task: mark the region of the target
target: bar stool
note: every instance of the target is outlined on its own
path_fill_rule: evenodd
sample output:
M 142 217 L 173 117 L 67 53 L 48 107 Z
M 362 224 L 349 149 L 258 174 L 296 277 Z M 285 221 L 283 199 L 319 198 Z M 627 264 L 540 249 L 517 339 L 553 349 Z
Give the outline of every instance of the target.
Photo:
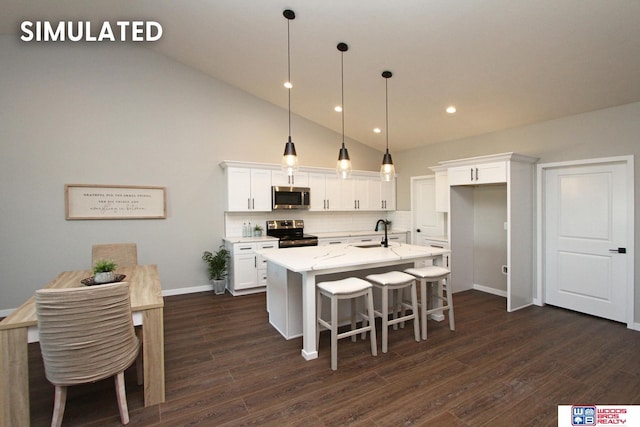
M 414 319 L 414 332 L 416 341 L 420 341 L 417 297 L 415 276 L 399 271 L 385 272 L 387 273 L 367 275 L 366 279 L 370 281 L 375 287 L 381 290 L 382 296 L 382 306 L 380 311 L 375 311 L 376 315 L 381 316 L 382 320 L 382 352 L 386 354 L 388 347 L 388 326 Z M 399 290 L 400 297 L 394 302 L 392 307 L 393 319 L 389 321 L 389 292 Z M 404 301 L 402 291 L 407 288 L 411 289 L 411 304 Z M 404 314 L 404 309 L 412 309 L 411 315 Z M 401 309 L 403 314 L 396 318 L 397 309 Z
M 450 275 L 450 271 L 446 268 L 438 266 L 426 266 L 428 267 L 406 269 L 405 272 L 414 276 L 420 281 L 421 299 L 420 305 L 421 309 L 422 337 L 423 341 L 427 339 L 427 318 L 429 314 L 438 313 L 444 315 L 444 311 L 449 311 L 449 324 L 451 332 L 455 330 L 454 312 L 453 305 L 452 293 L 449 287 Z M 427 283 L 431 284 L 429 291 L 431 298 L 439 300 L 440 306 L 434 307 L 432 302 L 432 309 L 427 308 Z M 433 293 L 432 285 L 437 284 L 437 292 Z M 446 297 L 443 295 L 446 291 Z
M 320 282 L 316 286 L 317 314 L 317 326 L 316 343 L 318 347 L 321 326 L 331 330 L 331 366 L 332 370 L 337 370 L 337 343 L 339 339 L 351 336 L 354 343 L 357 335 L 362 332 L 365 336 L 367 331 L 371 331 L 371 351 L 373 356 L 377 356 L 377 349 L 375 325 L 375 317 L 373 303 L 372 285 L 363 279 L 353 277 L 335 281 Z M 351 330 L 342 333 L 338 333 L 338 326 L 339 322 L 338 313 L 338 300 L 351 299 Z M 322 295 L 331 299 L 331 319 L 330 323 L 322 319 Z M 366 314 L 357 312 L 356 302 L 358 297 L 365 297 Z M 362 327 L 356 330 L 357 317 L 357 313 L 362 317 Z

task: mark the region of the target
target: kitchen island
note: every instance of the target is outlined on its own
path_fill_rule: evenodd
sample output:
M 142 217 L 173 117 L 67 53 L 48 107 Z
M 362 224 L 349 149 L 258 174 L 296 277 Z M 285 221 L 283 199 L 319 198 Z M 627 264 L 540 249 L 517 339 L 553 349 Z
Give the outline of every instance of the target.
M 388 246 L 348 244 L 265 250 L 259 252 L 267 262 L 267 306 L 270 322 L 286 339 L 303 336 L 302 356 L 307 360 L 318 358 L 316 343 L 316 301 L 315 284 L 323 280 L 334 280 L 340 276 L 349 276 L 364 277 L 368 274 L 385 269 L 404 269 L 426 260 L 435 260 L 435 264 L 440 264 L 443 256 L 451 251 L 446 249 L 420 246 L 402 243 L 392 243 Z

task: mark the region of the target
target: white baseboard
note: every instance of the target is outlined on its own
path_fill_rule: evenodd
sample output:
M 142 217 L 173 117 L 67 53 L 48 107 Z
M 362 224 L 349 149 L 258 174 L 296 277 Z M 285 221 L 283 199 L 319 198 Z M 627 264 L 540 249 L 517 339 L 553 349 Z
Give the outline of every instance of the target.
M 474 284 L 472 289 L 488 293 L 506 298 L 507 296 L 507 292 L 493 288 L 481 285 L 475 284 Z
M 208 291 L 213 291 L 213 285 L 202 285 L 204 286 L 191 287 L 166 290 L 163 290 L 162 293 L 163 296 L 171 296 L 185 294 L 201 292 Z

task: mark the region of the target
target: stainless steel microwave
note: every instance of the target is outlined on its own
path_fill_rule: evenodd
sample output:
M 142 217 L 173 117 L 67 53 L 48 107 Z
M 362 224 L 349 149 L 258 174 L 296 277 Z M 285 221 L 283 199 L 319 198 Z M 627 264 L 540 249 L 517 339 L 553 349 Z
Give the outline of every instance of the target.
M 295 209 L 310 209 L 310 188 L 306 187 L 273 186 L 272 187 L 272 210 Z

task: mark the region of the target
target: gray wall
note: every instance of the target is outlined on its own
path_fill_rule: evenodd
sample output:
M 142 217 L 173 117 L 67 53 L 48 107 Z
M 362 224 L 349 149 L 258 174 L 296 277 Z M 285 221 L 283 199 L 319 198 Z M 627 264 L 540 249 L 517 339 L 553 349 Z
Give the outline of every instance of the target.
M 15 308 L 62 271 L 90 268 L 90 245 L 99 242 L 138 242 L 139 262 L 158 264 L 164 290 L 208 285 L 205 263 L 199 258 L 203 251 L 218 248 L 224 233 L 223 170 L 218 166 L 221 160 L 279 163 L 287 136 L 287 112 L 144 48 L 117 44 L 22 44 L 11 36 L 0 36 L 0 242 L 0 310 Z M 167 220 L 65 221 L 64 186 L 69 183 L 167 186 Z M 292 130 L 301 165 L 335 168 L 341 136 L 294 115 Z M 382 153 L 348 139 L 347 144 L 355 169 L 377 171 Z
M 409 184 L 411 176 L 425 175 L 430 173 L 429 167 L 435 165 L 440 161 L 472 157 L 507 152 L 515 152 L 540 158 L 539 163 L 543 163 L 627 155 L 635 155 L 634 183 L 635 187 L 635 247 L 640 249 L 640 241 L 638 237 L 640 230 L 639 211 L 640 193 L 640 102 L 626 105 L 502 131 L 475 137 L 426 146 L 392 154 L 398 173 L 398 209 L 410 209 L 410 193 Z M 640 257 L 637 252 L 634 259 L 635 277 L 635 311 L 636 323 L 640 318 Z M 464 114 L 462 110 L 457 114 Z

